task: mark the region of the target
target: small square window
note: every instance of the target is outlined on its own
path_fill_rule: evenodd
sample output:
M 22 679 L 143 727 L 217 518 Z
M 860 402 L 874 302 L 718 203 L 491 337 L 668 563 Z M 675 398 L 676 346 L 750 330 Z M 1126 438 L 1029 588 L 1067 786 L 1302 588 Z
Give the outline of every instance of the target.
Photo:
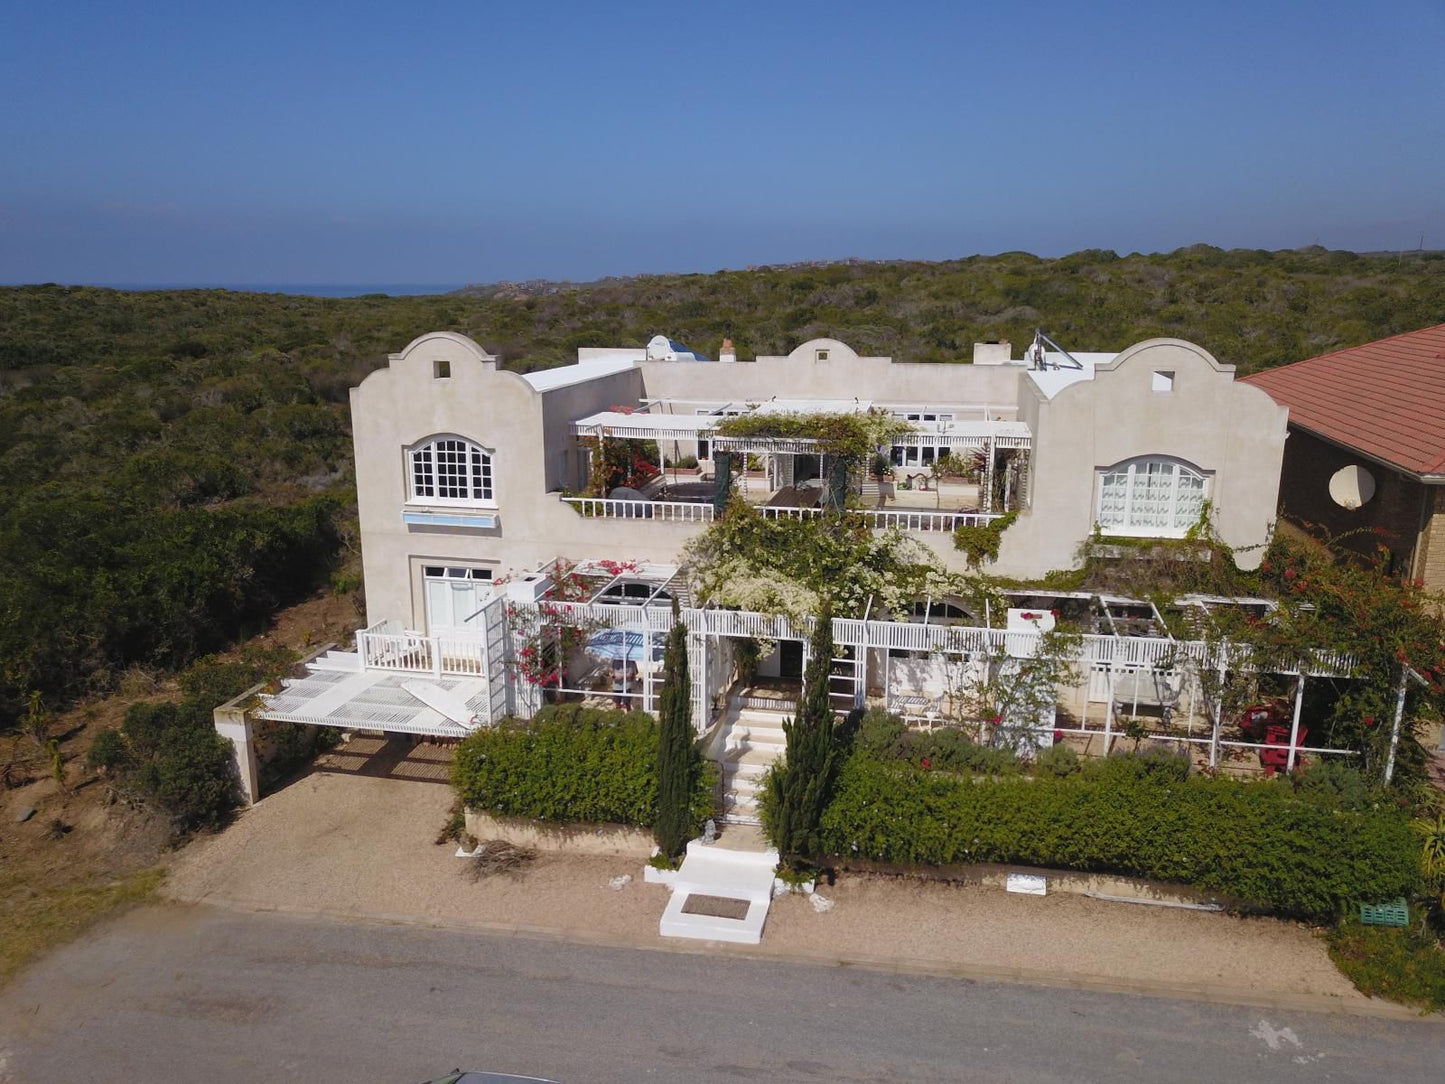
M 443 379 L 450 378 L 451 374 L 450 363 L 448 360 L 434 360 L 433 364 L 434 376 L 435 379 Z
M 829 359 L 829 353 L 828 349 L 815 349 L 815 361 L 824 362 Z
M 1153 372 L 1152 377 L 1151 390 L 1155 392 L 1168 393 L 1172 391 L 1175 375 L 1174 371 L 1157 370 Z

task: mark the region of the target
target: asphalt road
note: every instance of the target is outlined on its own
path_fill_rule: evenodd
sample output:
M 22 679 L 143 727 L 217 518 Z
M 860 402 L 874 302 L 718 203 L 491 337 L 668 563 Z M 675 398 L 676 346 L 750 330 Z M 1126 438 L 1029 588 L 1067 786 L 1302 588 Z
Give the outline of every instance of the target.
M 814 1081 L 1287 1081 L 1433 1082 L 1445 1079 L 1445 1024 L 1259 1010 L 1168 1000 L 738 959 L 563 944 L 484 934 L 176 907 L 141 910 L 40 962 L 0 995 L 0 1082 L 85 1081 L 278 1081 L 415 1082 L 459 1066 L 548 1076 L 564 1082 L 789 1080 Z

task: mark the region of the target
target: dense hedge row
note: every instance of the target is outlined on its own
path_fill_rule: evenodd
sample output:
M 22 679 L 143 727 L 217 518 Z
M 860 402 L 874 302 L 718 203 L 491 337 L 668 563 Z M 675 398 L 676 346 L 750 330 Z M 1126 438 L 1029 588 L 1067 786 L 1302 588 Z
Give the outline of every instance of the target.
M 989 778 L 924 771 L 902 763 L 889 763 L 859 751 L 846 764 L 822 824 L 823 850 L 831 856 L 936 865 L 972 862 L 998 862 L 1087 871 L 1103 871 L 1193 885 L 1284 914 L 1317 918 L 1334 917 L 1356 902 L 1383 900 L 1410 894 L 1418 882 L 1419 847 L 1401 811 L 1387 807 L 1348 811 L 1328 793 L 1299 792 L 1287 782 L 1249 782 L 1181 776 L 1141 758 L 1116 758 L 1066 778 Z
M 479 812 L 565 823 L 618 823 L 650 828 L 657 815 L 659 730 L 656 718 L 646 713 L 584 709 L 576 704 L 545 708 L 529 721 L 509 720 L 496 728 L 478 731 L 460 743 L 453 763 L 452 782 L 466 806 Z M 694 831 L 700 828 L 713 809 L 713 773 L 703 772 L 693 800 Z

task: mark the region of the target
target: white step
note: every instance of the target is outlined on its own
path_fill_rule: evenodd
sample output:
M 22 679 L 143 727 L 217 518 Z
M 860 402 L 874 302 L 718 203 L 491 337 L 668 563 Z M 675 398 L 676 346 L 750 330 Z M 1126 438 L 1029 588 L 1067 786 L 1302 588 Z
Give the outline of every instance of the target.
M 309 666 L 318 670 L 358 672 L 362 669 L 359 653 L 330 650 L 310 661 Z
M 731 792 L 725 792 L 722 797 L 721 812 L 725 815 L 734 815 L 755 818 L 760 816 L 759 800 L 756 796 Z
M 757 775 L 745 775 L 724 773 L 723 779 L 725 791 L 754 796 L 763 789 L 762 777 Z

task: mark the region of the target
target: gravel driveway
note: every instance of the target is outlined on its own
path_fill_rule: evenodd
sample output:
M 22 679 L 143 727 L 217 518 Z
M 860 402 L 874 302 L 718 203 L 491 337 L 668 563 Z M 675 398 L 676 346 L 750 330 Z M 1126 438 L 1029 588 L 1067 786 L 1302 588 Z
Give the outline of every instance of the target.
M 470 882 L 452 847 L 433 844 L 451 804 L 451 790 L 438 783 L 313 772 L 263 800 L 218 836 L 196 842 L 176 857 L 164 892 L 175 900 L 263 910 L 321 913 L 377 920 L 553 931 L 584 940 L 697 949 L 698 943 L 661 942 L 656 933 L 667 890 L 643 882 L 635 859 L 543 854 L 526 872 Z M 821 915 L 801 896 L 774 902 L 760 951 L 993 977 L 1109 987 L 1264 1003 L 1298 1000 L 1359 1010 L 1372 1005 L 1337 973 L 1312 931 L 1292 923 L 1098 901 L 1072 894 L 1025 898 L 978 885 L 955 885 L 853 874 L 824 891 L 837 905 Z M 625 873 L 634 879 L 620 891 L 608 887 L 608 880 Z

